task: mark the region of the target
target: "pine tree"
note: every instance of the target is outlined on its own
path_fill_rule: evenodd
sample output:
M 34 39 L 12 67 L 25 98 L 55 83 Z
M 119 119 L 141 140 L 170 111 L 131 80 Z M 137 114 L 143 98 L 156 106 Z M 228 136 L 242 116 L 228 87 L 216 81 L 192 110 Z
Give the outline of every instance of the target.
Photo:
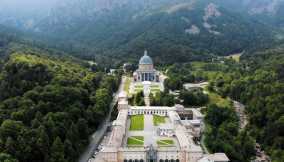
M 70 140 L 66 139 L 64 143 L 65 156 L 66 155 L 70 156 L 69 157 L 67 160 L 69 161 L 67 162 L 71 162 L 75 161 L 76 157 L 77 159 L 77 153 L 74 149 Z
M 8 137 L 5 144 L 6 152 L 10 154 L 12 154 L 16 152 L 15 143 L 15 141 L 10 137 Z
M 58 137 L 56 137 L 56 138 L 52 145 L 50 154 L 50 158 L 49 162 L 67 162 L 67 161 L 64 157 L 65 153 L 64 152 L 64 146 L 60 138 Z
M 45 162 L 49 161 L 48 160 L 49 144 L 49 138 L 46 132 L 46 131 L 45 127 L 41 125 L 38 129 L 37 131 L 37 135 L 38 139 L 37 139 L 36 143 L 40 151 L 41 155 L 43 155 L 44 159 Z

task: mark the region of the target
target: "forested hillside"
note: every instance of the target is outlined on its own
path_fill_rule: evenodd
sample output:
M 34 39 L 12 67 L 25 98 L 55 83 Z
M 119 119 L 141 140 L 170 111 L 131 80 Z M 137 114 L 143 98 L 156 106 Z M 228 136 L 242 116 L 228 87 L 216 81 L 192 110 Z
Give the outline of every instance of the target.
M 219 93 L 223 95 L 227 95 L 246 104 L 247 106 L 246 110 L 249 116 L 250 125 L 249 128 L 251 135 L 255 136 L 257 141 L 263 145 L 265 149 L 272 157 L 273 161 L 280 162 L 284 160 L 284 138 L 283 140 L 284 132 L 284 81 L 284 52 L 283 47 L 279 47 L 255 53 L 253 56 L 246 56 L 242 58 L 242 62 L 243 68 L 240 69 L 228 78 L 221 78 L 221 84 L 219 86 Z
M 46 45 L 63 50 L 70 54 L 90 59 L 96 58 L 96 60 L 107 64 L 112 61 L 112 66 L 121 63 L 121 60 L 126 61 L 137 60 L 141 55 L 140 51 L 149 50 L 156 63 L 164 63 L 183 62 L 195 60 L 208 60 L 215 56 L 225 55 L 251 50 L 269 48 L 273 43 L 277 43 L 282 36 L 281 30 L 269 24 L 250 15 L 246 7 L 251 8 L 257 5 L 252 2 L 248 6 L 241 2 L 237 8 L 233 0 L 229 1 L 189 0 L 143 0 L 134 2 L 130 0 L 117 1 L 109 0 L 75 0 L 71 1 L 63 1 L 56 5 L 49 11 L 47 15 L 35 18 L 31 17 L 32 23 L 25 22 L 30 24 L 29 29 L 18 27 L 22 30 L 29 31 L 34 39 L 42 42 Z M 20 24 L 22 20 L 14 20 Z M 9 22 L 3 24 L 7 25 L 11 25 Z
M 205 0 L 199 1 L 174 1 L 173 3 L 167 2 L 156 2 L 160 5 L 151 5 L 154 1 L 142 2 L 138 4 L 127 1 L 122 1 L 120 5 L 110 5 L 111 9 L 101 9 L 96 12 L 91 9 L 95 8 L 96 3 L 91 3 L 87 0 L 77 4 L 83 8 L 76 8 L 75 5 L 67 5 L 54 11 L 48 18 L 40 23 L 37 28 L 58 42 L 56 47 L 75 51 L 79 49 L 83 50 L 82 55 L 93 55 L 110 56 L 114 58 L 122 59 L 126 56 L 137 59 L 141 54 L 136 51 L 142 51 L 146 48 L 150 51 L 157 63 L 163 63 L 182 62 L 196 60 L 205 60 L 212 57 L 212 54 L 219 55 L 226 55 L 232 53 L 240 52 L 244 50 L 251 50 L 257 48 L 264 48 L 270 45 L 274 40 L 274 29 L 257 21 L 252 21 L 244 16 Z M 85 13 L 88 11 L 92 13 Z
M 183 89 L 182 84 L 190 82 L 210 81 L 210 83 L 207 89 L 209 96 L 209 105 L 207 106 L 206 115 L 207 128 L 205 141 L 210 151 L 215 152 L 224 152 L 229 156 L 231 161 L 241 162 L 249 161 L 255 156 L 254 145 L 255 142 L 260 143 L 266 152 L 271 158 L 273 162 L 282 162 L 284 158 L 283 146 L 284 126 L 283 118 L 284 112 L 284 51 L 283 45 L 253 53 L 248 53 L 242 56 L 240 61 L 227 58 L 220 58 L 216 60 L 208 62 L 193 62 L 185 64 L 176 64 L 167 69 L 167 73 L 169 76 L 165 83 L 167 87 L 173 90 L 179 89 Z M 230 98 L 241 102 L 246 105 L 246 112 L 249 119 L 249 123 L 245 129 L 239 130 L 240 125 L 233 107 L 230 102 Z M 189 94 L 186 100 L 192 101 L 196 101 L 196 94 Z
M 0 119 L 0 161 L 23 162 L 68 162 L 77 161 L 78 156 L 88 143 L 88 138 L 91 133 L 95 131 L 97 127 L 108 111 L 109 105 L 112 99 L 112 94 L 117 88 L 119 81 L 118 77 L 112 76 L 108 76 L 100 72 L 91 72 L 81 61 L 66 57 L 49 56 L 39 52 L 30 48 L 24 51 L 20 50 L 12 54 L 4 61 L 0 63 L 0 110 L 1 114 Z

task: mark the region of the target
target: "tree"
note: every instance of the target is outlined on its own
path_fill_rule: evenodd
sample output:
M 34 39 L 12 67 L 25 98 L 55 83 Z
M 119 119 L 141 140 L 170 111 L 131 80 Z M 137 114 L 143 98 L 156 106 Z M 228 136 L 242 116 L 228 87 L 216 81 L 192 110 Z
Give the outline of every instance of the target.
M 16 144 L 14 140 L 12 139 L 14 138 L 8 137 L 5 144 L 6 152 L 10 154 L 16 154 L 17 150 L 16 149 Z
M 38 148 L 39 149 L 41 154 L 43 157 L 44 162 L 48 162 L 49 154 L 48 156 L 49 150 L 49 138 L 47 134 L 44 126 L 42 124 L 37 130 L 37 139 L 36 144 Z
M 1 124 L 0 131 L 0 136 L 4 139 L 8 137 L 10 137 L 17 138 L 17 137 L 23 128 L 23 123 L 18 121 L 10 120 L 6 120 Z
M 134 98 L 133 103 L 134 101 L 133 105 L 140 106 L 144 106 L 145 104 L 144 98 L 144 94 L 143 91 L 141 91 L 139 92 L 134 95 Z
M 14 158 L 9 154 L 4 153 L 0 153 L 0 161 L 3 162 L 18 162 L 18 160 Z
M 80 132 L 77 130 L 79 130 L 77 124 L 72 123 L 70 128 L 68 130 L 66 137 L 66 139 L 70 140 L 70 141 L 74 143 L 72 144 L 76 147 L 80 146 L 78 145 L 80 141 Z
M 72 144 L 70 140 L 66 139 L 64 142 L 64 145 L 65 155 L 69 155 L 71 157 L 67 157 L 67 161 L 69 162 L 73 162 L 77 161 L 75 160 L 78 155 L 78 154 L 73 148 Z
M 50 153 L 50 160 L 48 161 L 53 162 L 66 162 L 68 161 L 64 158 L 65 154 L 64 149 L 64 145 L 59 137 L 56 137 L 56 138 L 52 145 Z
M 189 90 L 191 91 L 185 90 L 181 91 L 180 96 L 180 97 L 183 101 L 183 104 L 189 106 L 202 106 L 208 103 L 209 99 L 208 95 L 203 93 L 202 89 L 199 89 L 195 90 Z
M 85 119 L 81 118 L 78 120 L 77 127 L 78 125 L 78 130 L 81 138 L 82 136 L 83 138 L 84 139 L 88 139 L 88 133 L 89 135 L 88 130 L 89 130 L 87 121 Z
M 100 111 L 104 112 L 105 115 L 108 112 L 109 108 L 109 104 L 111 100 L 107 89 L 103 88 L 102 89 L 98 89 L 96 92 L 95 97 L 96 105 L 95 103 L 95 108 Z

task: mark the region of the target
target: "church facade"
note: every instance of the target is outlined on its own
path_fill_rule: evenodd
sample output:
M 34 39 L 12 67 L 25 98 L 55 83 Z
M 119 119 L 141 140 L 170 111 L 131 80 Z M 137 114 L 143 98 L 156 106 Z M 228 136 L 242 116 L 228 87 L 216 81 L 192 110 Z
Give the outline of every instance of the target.
M 155 82 L 159 82 L 159 73 L 156 69 L 155 71 L 153 61 L 148 55 L 147 51 L 145 49 L 144 56 L 140 58 L 139 64 L 139 68 L 133 73 L 134 81 L 137 82 L 142 82 L 146 81 Z

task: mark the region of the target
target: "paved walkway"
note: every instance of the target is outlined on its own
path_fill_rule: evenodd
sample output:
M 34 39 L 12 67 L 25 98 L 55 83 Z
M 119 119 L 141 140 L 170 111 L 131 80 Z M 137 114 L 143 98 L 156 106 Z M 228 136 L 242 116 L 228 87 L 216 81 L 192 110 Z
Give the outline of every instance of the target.
M 150 106 L 150 98 L 145 96 L 144 98 L 145 104 L 146 106 Z

